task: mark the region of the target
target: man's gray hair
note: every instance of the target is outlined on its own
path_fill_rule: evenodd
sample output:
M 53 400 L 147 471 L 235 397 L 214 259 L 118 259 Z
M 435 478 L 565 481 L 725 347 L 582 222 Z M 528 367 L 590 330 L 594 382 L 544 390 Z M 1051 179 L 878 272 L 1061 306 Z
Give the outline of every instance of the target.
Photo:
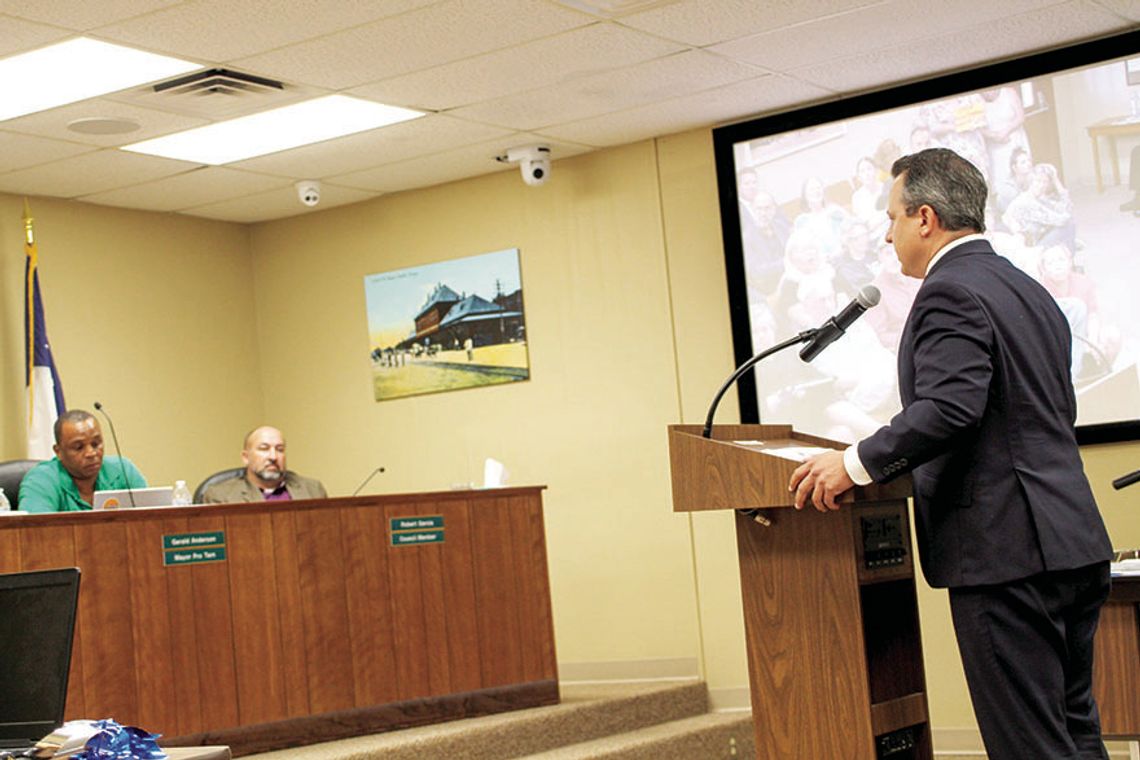
M 904 175 L 901 198 L 907 215 L 913 215 L 922 205 L 929 205 L 936 213 L 943 229 L 950 231 L 967 230 L 981 232 L 985 230 L 985 209 L 987 190 L 983 175 L 974 165 L 953 151 L 943 148 L 931 148 L 899 158 L 891 167 L 892 177 Z
M 84 410 L 78 409 L 72 409 L 64 412 L 57 418 L 53 426 L 54 439 L 56 444 L 60 443 L 63 425 L 67 423 L 78 424 L 87 420 L 95 419 L 94 415 Z

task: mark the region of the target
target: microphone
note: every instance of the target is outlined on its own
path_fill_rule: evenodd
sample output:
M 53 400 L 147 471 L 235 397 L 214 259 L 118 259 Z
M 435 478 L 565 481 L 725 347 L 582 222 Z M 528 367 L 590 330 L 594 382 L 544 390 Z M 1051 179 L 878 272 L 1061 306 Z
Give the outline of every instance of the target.
M 385 467 L 381 466 L 371 472 L 367 477 L 354 491 L 351 496 L 355 497 L 375 475 L 385 472 Z
M 107 421 L 110 428 L 115 449 L 122 471 L 124 482 L 132 509 L 136 506 L 133 493 L 122 456 L 113 422 L 99 401 L 95 401 L 93 405 L 95 409 L 101 413 Z
M 1129 474 L 1123 476 L 1112 481 L 1114 489 L 1119 490 L 1138 482 L 1140 482 L 1140 470 L 1137 470 Z
M 844 309 L 821 325 L 808 343 L 798 354 L 803 362 L 810 362 L 829 345 L 842 336 L 851 325 L 868 309 L 878 304 L 881 296 L 879 289 L 872 285 L 866 285 L 859 291 L 854 299 Z

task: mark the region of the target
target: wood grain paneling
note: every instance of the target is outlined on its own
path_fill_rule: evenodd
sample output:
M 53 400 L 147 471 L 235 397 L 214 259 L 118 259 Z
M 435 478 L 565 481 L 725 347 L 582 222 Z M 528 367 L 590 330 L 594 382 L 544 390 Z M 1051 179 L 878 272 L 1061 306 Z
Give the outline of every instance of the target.
M 354 507 L 341 510 L 345 563 L 346 602 L 349 620 L 349 637 L 352 651 L 355 705 L 381 704 L 398 700 L 393 622 L 389 605 L 384 603 L 393 595 L 389 584 L 387 523 L 382 509 Z
M 277 603 L 276 570 L 273 560 L 275 548 L 271 516 L 266 514 L 231 515 L 225 519 L 227 557 L 234 629 L 234 662 L 240 724 L 268 722 L 288 717 L 281 636 L 281 617 Z
M 512 577 L 517 570 L 510 516 L 510 502 L 506 497 L 472 503 L 471 515 L 473 543 L 480 548 L 474 557 L 476 604 L 482 672 L 482 686 L 486 688 L 524 681 L 521 653 L 517 645 L 522 636 L 518 595 Z
M 199 668 L 200 650 L 205 650 L 207 642 L 199 642 L 192 566 L 164 568 L 168 597 L 167 608 L 171 637 L 170 657 L 176 681 L 175 698 L 176 712 L 174 724 L 169 726 L 144 726 L 150 730 L 168 735 L 184 735 L 204 730 L 208 724 L 204 721 L 202 709 L 203 693 L 203 678 Z M 173 518 L 161 520 L 162 535 L 184 534 L 190 531 L 188 519 Z M 84 714 L 69 714 L 70 718 L 83 718 Z M 210 673 L 205 674 L 208 684 Z
M 302 598 L 296 516 L 294 511 L 281 509 L 270 513 L 275 549 L 272 559 L 275 570 L 278 613 L 281 619 L 279 628 L 282 647 L 282 675 L 286 696 L 286 713 L 288 717 L 306 716 L 312 712 L 309 698 L 308 673 L 306 657 L 306 635 L 302 613 Z
M 827 439 L 795 432 L 787 425 L 719 425 L 714 427 L 711 439 L 702 438 L 700 425 L 673 425 L 668 428 L 674 511 L 698 511 L 720 509 L 789 508 L 794 503 L 786 485 L 799 462 L 790 459 L 762 453 L 761 447 L 814 446 L 842 450 L 846 445 Z M 902 477 L 888 484 L 853 488 L 840 498 L 843 503 L 904 499 L 910 495 L 910 477 Z
M 81 567 L 80 608 L 66 717 L 110 717 L 163 734 L 167 742 L 213 736 L 251 737 L 249 747 L 266 741 L 257 727 L 273 726 L 276 747 L 348 735 L 366 725 L 377 731 L 558 701 L 541 506 L 541 488 L 522 488 L 473 493 L 412 494 L 331 500 L 9 517 L 0 524 L 0 568 L 16 570 Z M 220 562 L 166 567 L 163 563 L 163 535 L 224 531 L 227 558 Z M 387 523 L 392 516 L 443 515 L 445 542 L 392 548 Z
M 553 622 L 549 605 L 546 601 L 550 596 L 545 549 L 543 522 L 540 505 L 521 497 L 511 499 L 507 513 L 511 524 L 516 570 L 513 575 L 518 599 L 518 615 L 521 633 L 519 649 L 522 661 L 522 677 L 529 682 L 554 678 L 556 669 L 554 647 Z
M 5 573 L 18 572 L 22 567 L 20 551 L 20 531 L 0 531 L 0 572 Z
M 473 550 L 470 522 L 470 504 L 464 500 L 439 506 L 445 519 L 446 533 L 446 550 L 439 553 L 440 557 L 447 625 L 447 648 L 452 692 L 468 692 L 478 690 L 482 682 L 478 654 L 480 650 L 474 579 Z
M 94 706 L 102 707 L 99 718 L 123 715 L 137 715 L 139 702 L 135 676 L 135 664 L 129 567 L 126 561 L 128 537 L 125 524 L 103 523 L 74 531 L 76 556 L 81 558 L 81 584 L 78 615 L 84 632 L 81 647 L 83 661 L 82 680 L 89 711 Z
M 345 709 L 353 706 L 353 692 L 349 685 L 353 683 L 352 660 L 345 589 L 345 575 L 340 522 L 338 509 L 300 511 L 296 513 L 298 558 L 300 571 L 301 611 L 305 632 L 305 649 L 310 707 L 312 712 L 319 713 Z
M 1119 601 L 1111 599 L 1102 609 L 1094 646 L 1094 692 L 1099 708 L 1103 734 L 1110 736 L 1140 736 L 1140 620 L 1140 603 L 1129 600 Z M 1119 579 L 1113 579 L 1115 594 L 1118 585 L 1131 584 L 1140 589 L 1140 579 Z
M 770 528 L 761 527 L 743 515 L 737 515 L 737 531 L 758 757 L 778 757 L 782 760 L 874 760 L 870 713 L 869 689 L 860 619 L 858 587 L 848 513 L 783 510 Z
M 389 581 L 394 592 L 389 599 L 394 634 L 395 670 L 399 699 L 406 700 L 420 698 L 430 694 L 430 676 L 428 660 L 431 654 L 430 643 L 425 635 L 425 614 L 423 594 L 421 590 L 422 578 L 419 554 L 422 547 L 410 546 L 392 547 L 386 526 L 386 548 L 388 552 Z M 414 516 L 416 507 L 410 504 L 392 504 L 383 509 L 387 527 L 394 518 Z
M 133 668 L 138 698 L 139 726 L 177 726 L 177 710 L 176 691 L 178 682 L 175 676 L 166 571 L 163 565 L 162 540 L 162 523 L 155 521 L 125 523 L 129 583 L 130 617 L 134 648 Z
M 235 660 L 235 647 L 232 604 L 230 600 L 229 565 L 228 561 L 193 565 L 189 568 L 193 579 L 194 619 L 198 643 L 198 663 L 202 718 L 204 726 L 239 726 L 239 718 Z M 189 518 L 187 526 L 190 533 L 225 531 L 225 517 L 206 514 Z
M 443 583 L 442 554 L 452 548 L 445 543 L 450 537 L 447 533 L 446 515 L 436 505 L 422 504 L 416 507 L 416 514 L 422 516 L 444 516 L 444 542 L 432 543 L 417 547 L 405 547 L 406 551 L 418 554 L 420 566 L 420 587 L 424 617 L 423 636 L 427 642 L 444 642 L 444 647 L 428 658 L 428 694 L 444 694 L 456 691 L 451 682 L 450 661 L 447 651 L 447 616 L 450 611 L 446 607 Z

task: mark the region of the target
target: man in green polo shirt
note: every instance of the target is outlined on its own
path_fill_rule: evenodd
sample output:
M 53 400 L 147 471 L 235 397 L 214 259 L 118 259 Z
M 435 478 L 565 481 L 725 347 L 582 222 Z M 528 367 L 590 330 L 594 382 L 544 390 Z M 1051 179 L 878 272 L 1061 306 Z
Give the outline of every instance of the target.
M 57 457 L 40 463 L 29 471 L 22 480 L 19 491 L 19 509 L 29 512 L 60 512 L 92 509 L 95 491 L 146 487 L 146 481 L 134 464 L 125 458 L 110 456 L 104 457 L 102 430 L 94 416 L 84 410 L 68 410 L 56 420 L 54 427 L 55 444 L 53 449 Z

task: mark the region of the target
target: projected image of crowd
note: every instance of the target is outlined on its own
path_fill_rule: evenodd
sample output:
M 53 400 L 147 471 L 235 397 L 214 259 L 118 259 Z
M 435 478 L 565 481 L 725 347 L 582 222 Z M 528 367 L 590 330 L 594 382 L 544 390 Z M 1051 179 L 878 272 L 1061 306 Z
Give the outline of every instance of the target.
M 1071 325 L 1073 336 L 1072 373 L 1078 387 L 1109 375 L 1120 358 L 1123 337 L 1116 321 L 1101 309 L 1098 285 L 1085 271 L 1096 243 L 1082 238 L 1081 221 L 1062 173 L 1055 129 L 1034 145 L 1040 127 L 1027 132 L 1025 102 L 1041 96 L 1030 88 L 1006 86 L 950 98 L 874 117 L 890 129 L 871 130 L 854 125 L 833 140 L 849 159 L 846 166 L 836 164 L 837 149 L 820 139 L 804 148 L 766 156 L 764 140 L 737 157 L 739 214 L 754 349 L 758 350 L 822 322 L 845 305 L 864 284 L 873 283 L 882 293 L 881 303 L 810 365 L 782 358 L 760 383 L 762 420 L 815 419 L 812 431 L 841 440 L 854 440 L 875 431 L 897 408 L 895 356 L 903 325 L 921 281 L 902 275 L 892 246 L 884 241 L 891 164 L 902 155 L 931 147 L 951 148 L 980 168 L 990 188 L 986 233 L 997 251 L 1040 282 L 1052 294 Z M 788 198 L 789 178 L 799 179 L 799 198 Z

